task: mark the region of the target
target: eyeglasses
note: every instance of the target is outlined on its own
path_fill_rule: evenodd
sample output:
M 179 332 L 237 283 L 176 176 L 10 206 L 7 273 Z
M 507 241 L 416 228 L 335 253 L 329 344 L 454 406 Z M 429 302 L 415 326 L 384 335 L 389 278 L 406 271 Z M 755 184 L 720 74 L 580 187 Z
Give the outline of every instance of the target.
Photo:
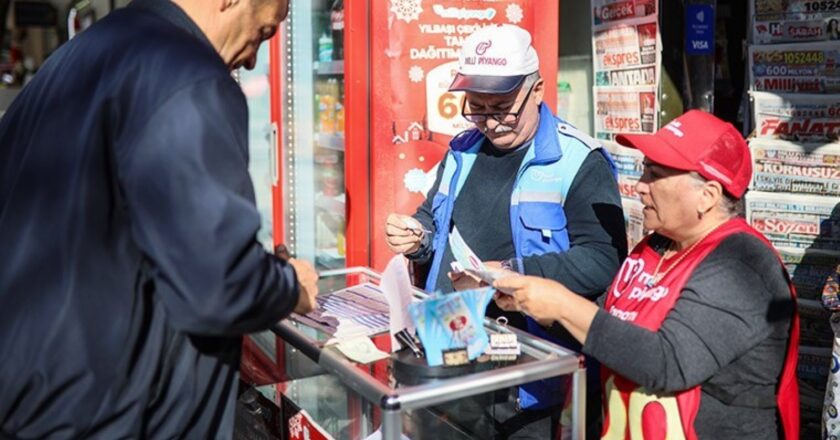
M 515 123 L 519 118 L 526 105 L 531 92 L 533 91 L 534 86 L 532 85 L 529 89 L 524 98 L 517 111 L 512 113 L 511 112 L 499 113 L 488 113 L 484 114 L 480 113 L 466 113 L 465 110 L 467 106 L 466 101 L 462 108 L 461 113 L 464 118 L 473 123 L 482 123 L 487 121 L 487 119 L 492 119 L 501 124 L 508 125 Z

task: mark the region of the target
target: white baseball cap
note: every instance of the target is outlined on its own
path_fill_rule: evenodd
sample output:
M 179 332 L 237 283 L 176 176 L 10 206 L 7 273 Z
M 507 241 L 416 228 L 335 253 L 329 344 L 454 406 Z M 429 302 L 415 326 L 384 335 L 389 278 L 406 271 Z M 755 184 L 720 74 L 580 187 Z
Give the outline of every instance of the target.
M 529 32 L 515 25 L 503 24 L 488 26 L 476 31 L 465 39 L 458 61 L 458 71 L 453 82 L 449 88 L 450 91 L 467 91 L 480 93 L 505 94 L 519 87 L 525 77 L 539 70 L 539 60 Z

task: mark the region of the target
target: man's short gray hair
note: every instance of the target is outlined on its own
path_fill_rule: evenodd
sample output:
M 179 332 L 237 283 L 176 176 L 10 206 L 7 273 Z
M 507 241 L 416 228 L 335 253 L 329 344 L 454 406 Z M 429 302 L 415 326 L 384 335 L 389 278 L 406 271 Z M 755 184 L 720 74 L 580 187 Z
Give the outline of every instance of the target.
M 526 76 L 521 85 L 520 88 L 526 90 L 533 86 L 541 77 L 539 71 L 536 71 Z

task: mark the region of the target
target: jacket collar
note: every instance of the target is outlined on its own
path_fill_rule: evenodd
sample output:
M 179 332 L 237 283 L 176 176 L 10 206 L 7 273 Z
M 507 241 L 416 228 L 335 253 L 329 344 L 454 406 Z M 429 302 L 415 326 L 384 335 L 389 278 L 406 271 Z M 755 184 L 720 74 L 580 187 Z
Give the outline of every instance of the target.
M 540 108 L 540 121 L 534 141 L 534 160 L 539 161 L 554 161 L 559 160 L 562 156 L 562 150 L 558 138 L 558 129 L 557 127 L 558 121 L 545 103 L 541 103 Z
M 540 121 L 533 142 L 534 156 L 534 160 L 539 161 L 554 161 L 559 159 L 562 155 L 562 151 L 558 140 L 557 131 L 557 120 L 545 103 L 540 103 Z M 476 152 L 486 137 L 476 128 L 472 128 L 457 135 L 450 143 L 450 148 L 456 152 Z
M 212 48 L 212 44 L 204 33 L 186 12 L 173 2 L 169 0 L 134 0 L 128 6 L 148 11 L 160 17 L 168 22 L 192 35 Z
M 477 152 L 481 144 L 486 138 L 477 128 L 473 128 L 464 131 L 455 136 L 450 142 L 450 148 L 456 152 Z

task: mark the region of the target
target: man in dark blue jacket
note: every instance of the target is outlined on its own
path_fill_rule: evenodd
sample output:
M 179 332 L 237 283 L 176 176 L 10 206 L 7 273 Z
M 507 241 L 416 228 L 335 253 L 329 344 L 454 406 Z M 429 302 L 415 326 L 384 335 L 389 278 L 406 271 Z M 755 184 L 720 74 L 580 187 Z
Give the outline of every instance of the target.
M 136 0 L 127 8 L 116 11 L 57 50 L 0 120 L 0 297 L 0 437 L 43 438 L 231 438 L 242 334 L 264 329 L 294 311 L 310 311 L 317 291 L 315 270 L 307 262 L 285 262 L 265 252 L 255 238 L 260 223 L 248 170 L 246 99 L 229 73 L 232 68 L 253 66 L 258 45 L 273 34 L 288 11 L 288 0 L 174 0 Z

